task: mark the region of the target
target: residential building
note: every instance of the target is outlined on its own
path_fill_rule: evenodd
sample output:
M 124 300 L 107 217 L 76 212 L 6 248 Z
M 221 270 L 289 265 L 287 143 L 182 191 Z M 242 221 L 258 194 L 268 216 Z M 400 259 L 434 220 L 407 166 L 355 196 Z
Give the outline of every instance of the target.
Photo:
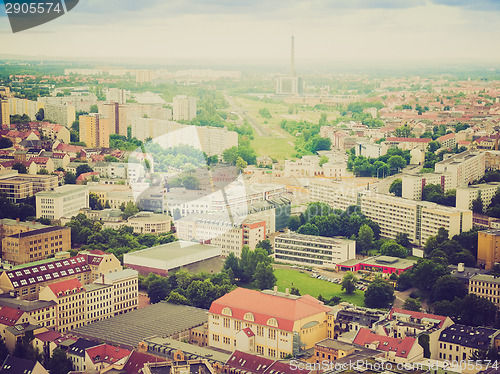
M 260 355 L 244 352 L 239 350 L 235 350 L 223 365 L 222 372 L 236 374 L 271 374 L 275 373 L 288 374 L 309 374 L 313 372 L 310 368 L 303 368 L 305 365 L 301 362 L 302 365 L 296 365 L 291 364 L 291 361 L 285 360 L 265 358 Z
M 118 347 L 113 346 L 106 344 L 102 344 L 85 349 L 85 365 L 86 371 L 92 371 L 103 372 L 107 368 L 112 365 L 116 365 L 123 366 L 130 355 L 131 351 Z
M 106 100 L 110 102 L 115 102 L 119 104 L 125 104 L 127 99 L 127 94 L 128 96 L 131 92 L 126 90 L 115 88 L 107 88 L 106 92 L 105 90 L 106 96 Z
M 430 236 L 435 236 L 439 228 L 443 227 L 448 230 L 450 237 L 472 229 L 472 212 L 424 201 L 416 201 L 393 196 L 380 194 L 367 190 L 344 190 L 333 184 L 328 185 L 312 183 L 311 188 L 311 201 L 317 201 L 329 204 L 332 208 L 344 210 L 353 205 L 359 206 L 362 213 L 380 226 L 382 236 L 386 237 L 395 238 L 398 233 L 407 233 L 411 241 L 418 245 L 423 245 Z
M 104 118 L 98 114 L 92 114 L 90 115 L 83 115 L 79 117 L 79 126 L 80 141 L 86 143 L 87 147 L 109 147 L 110 124 L 110 120 L 108 118 Z
M 434 173 L 414 174 L 403 174 L 402 178 L 402 197 L 406 199 L 416 200 L 418 201 L 422 200 L 422 192 L 424 187 L 429 184 L 439 185 L 444 192 L 454 189 L 452 181 L 452 174 L 448 172 L 444 173 Z
M 58 305 L 58 331 L 63 333 L 86 324 L 85 301 L 85 290 L 81 282 L 77 279 L 69 279 L 53 283 L 42 289 L 39 294 L 40 300 L 50 300 L 55 301 Z
M 76 216 L 81 208 L 89 208 L 89 187 L 85 185 L 80 186 L 76 185 L 63 185 L 65 186 L 58 187 L 51 191 L 40 192 L 36 194 L 36 214 L 37 218 L 43 217 L 53 220 L 59 219 L 62 217 L 69 217 Z
M 229 351 L 240 350 L 240 346 L 246 347 L 249 352 L 254 352 L 260 355 L 282 359 L 289 355 L 298 353 L 298 346 L 302 344 L 305 349 L 312 348 L 316 342 L 326 338 L 326 313 L 331 309 L 309 295 L 301 296 L 296 296 L 285 293 L 278 293 L 276 287 L 274 291 L 258 291 L 241 288 L 236 289 L 213 302 L 209 311 L 208 331 L 209 337 L 209 346 Z
M 85 293 L 85 319 L 86 323 L 90 323 L 111 317 L 114 315 L 113 296 L 113 285 L 90 283 L 83 286 Z
M 33 322 L 43 327 L 46 327 L 50 329 L 57 329 L 58 324 L 57 317 L 57 303 L 53 301 L 36 300 L 30 301 L 24 300 L 20 300 L 16 298 L 4 298 L 0 298 L 0 305 L 8 307 L 27 313 L 32 318 Z
M 451 188 L 455 188 L 467 185 L 481 178 L 485 172 L 485 164 L 486 156 L 484 152 L 470 151 L 466 151 L 446 158 L 435 164 L 435 172 L 448 172 L 452 174 Z
M 119 209 L 122 205 L 126 205 L 130 202 L 135 204 L 136 200 L 134 194 L 134 192 L 130 185 L 120 185 L 110 184 L 106 185 L 100 184 L 93 184 L 87 187 L 90 193 L 96 194 L 100 201 L 104 206 L 108 202 L 111 208 L 115 209 Z
M 35 335 L 32 341 L 32 345 L 42 356 L 43 360 L 43 364 L 47 366 L 54 350 L 58 347 L 58 343 L 62 340 L 62 335 L 58 331 L 52 330 L 42 332 Z
M 364 142 L 356 142 L 355 147 L 355 155 L 358 156 L 363 156 L 369 158 L 377 158 L 385 154 L 383 150 L 387 151 L 385 148 L 384 150 L 381 144 L 380 144 Z
M 500 306 L 500 278 L 496 278 L 492 275 L 478 274 L 471 277 L 469 281 L 469 285 L 468 289 L 470 294 L 474 294 L 478 296 L 483 297 L 487 299 L 493 303 L 498 307 Z
M 352 259 L 356 259 L 356 241 L 340 237 L 334 238 L 299 234 L 292 232 L 288 232 L 274 237 L 274 257 L 277 261 L 299 265 L 315 266 L 334 269 L 336 268 L 336 264 Z
M 33 184 L 28 181 L 18 180 L 15 178 L 9 178 L 0 180 L 0 192 L 4 194 L 7 198 L 9 200 L 15 203 L 18 203 L 27 198 L 33 195 Z
M 196 117 L 196 97 L 190 97 L 183 95 L 178 95 L 173 97 L 173 120 L 176 121 L 180 120 L 185 121 L 190 121 Z
M 10 108 L 9 101 L 6 99 L 2 99 L 0 96 L 0 125 L 10 125 Z
M 54 190 L 58 185 L 58 175 L 38 175 L 22 174 L 18 174 L 13 180 L 27 181 L 32 183 L 33 187 L 33 194 L 37 194 L 38 192 Z
M 363 328 L 371 329 L 373 325 L 384 318 L 386 314 L 386 312 L 380 310 L 361 307 L 344 302 L 341 302 L 338 307 L 334 308 L 327 313 L 327 337 L 331 339 L 337 339 L 341 333 L 352 331 L 356 332 Z
M 376 322 L 373 329 L 377 334 L 402 339 L 407 337 L 418 338 L 423 335 L 429 336 L 430 359 L 438 359 L 438 343 L 442 331 L 455 323 L 449 317 L 436 315 L 420 312 L 404 310 L 405 309 L 392 308 L 386 318 Z
M 257 219 L 243 219 L 233 216 L 233 223 L 230 218 L 219 214 L 206 214 L 202 215 L 198 214 L 192 214 L 175 221 L 176 232 L 179 239 L 210 244 L 221 248 L 221 252 L 222 256 L 228 256 L 231 252 L 240 257 L 243 245 L 247 245 L 253 250 L 258 242 L 266 239 L 266 221 Z
M 31 324 L 35 324 L 34 319 L 27 313 L 23 311 L 15 309 L 11 307 L 7 306 L 0 306 L 0 337 L 6 341 L 8 327 L 14 327 L 12 326 L 21 325 L 27 323 Z M 7 341 L 9 350 L 13 350 L 15 345 L 15 341 Z
M 66 127 L 61 124 L 56 124 L 48 122 L 43 122 L 40 127 L 41 133 L 47 138 L 53 140 L 59 140 L 66 144 L 70 144 L 70 132 L 67 127 Z M 69 126 L 73 123 L 72 121 Z
M 110 102 L 102 105 L 102 110 L 98 111 L 105 117 L 109 119 L 110 126 L 110 134 L 116 134 L 120 135 L 127 136 L 127 124 L 126 109 L 125 105 L 121 105 L 117 102 Z
M 499 335 L 500 331 L 492 328 L 467 326 L 458 324 L 453 324 L 442 331 L 439 340 L 439 358 L 443 360 L 461 362 L 470 360 L 474 353 L 480 351 L 486 351 L 494 345 L 494 339 Z
M 387 336 L 377 335 L 367 328 L 363 328 L 358 331 L 352 343 L 369 348 L 386 352 L 384 358 L 389 361 L 397 363 L 409 363 L 419 361 L 423 359 L 423 349 L 415 338 L 411 337 L 406 337 L 401 339 Z
M 331 362 L 354 353 L 357 347 L 355 345 L 328 338 L 323 340 L 316 343 L 314 347 L 314 357 L 316 363 L 320 363 L 326 360 L 326 361 Z
M 52 226 L 44 228 L 29 231 L 8 236 L 2 239 L 2 260 L 17 265 L 45 259 L 50 256 L 62 251 L 69 251 L 71 248 L 71 229 L 68 227 Z
M 500 262 L 500 229 L 489 229 L 491 230 L 482 231 L 478 232 L 478 252 L 477 257 L 478 265 L 486 269 L 491 270 L 496 262 Z
M 78 340 L 69 346 L 66 352 L 68 357 L 71 361 L 73 365 L 74 370 L 82 372 L 87 370 L 87 367 L 85 359 L 86 357 L 86 349 L 99 345 L 101 344 L 97 342 L 81 338 L 80 338 Z
M 50 374 L 38 361 L 34 361 L 16 357 L 11 355 L 9 355 L 4 362 L 0 365 L 0 372 L 3 374 L 19 374 L 23 373 L 38 374 Z
M 111 285 L 113 288 L 113 299 L 112 304 L 114 309 L 113 312 L 114 316 L 128 312 L 137 309 L 138 305 L 138 271 L 131 269 L 126 269 L 120 271 L 104 274 L 99 278 L 94 281 L 94 283 L 106 285 Z
M 404 151 L 409 150 L 418 149 L 425 152 L 427 149 L 429 143 L 433 139 L 425 138 L 413 138 L 391 137 L 387 137 L 386 140 L 381 143 L 383 151 L 383 155 L 387 153 L 387 149 L 392 148 L 398 148 Z
M 484 207 L 485 208 L 489 206 L 493 197 L 496 193 L 500 187 L 500 182 L 490 182 L 488 183 L 458 187 L 456 190 L 456 207 L 460 209 L 468 209 L 472 210 L 472 202 L 480 196 Z
M 130 269 L 134 269 L 146 276 L 150 273 L 154 273 L 163 276 L 167 276 L 170 271 L 174 270 L 194 264 L 199 264 L 204 261 L 209 261 L 213 259 L 219 259 L 221 252 L 221 248 L 217 246 L 207 244 L 203 245 L 198 243 L 180 240 L 177 241 L 124 254 L 123 261 L 124 265 Z
M 40 223 L 35 221 L 31 221 L 25 222 L 18 220 L 20 219 L 14 220 L 5 218 L 0 220 L 0 250 L 1 248 L 1 243 L 5 237 L 21 233 L 44 228 L 49 227 Z
M 57 124 L 67 127 L 71 127 L 71 126 L 76 119 L 76 111 L 75 106 L 67 104 L 48 104 L 43 104 L 44 114 L 45 118 L 49 119 Z

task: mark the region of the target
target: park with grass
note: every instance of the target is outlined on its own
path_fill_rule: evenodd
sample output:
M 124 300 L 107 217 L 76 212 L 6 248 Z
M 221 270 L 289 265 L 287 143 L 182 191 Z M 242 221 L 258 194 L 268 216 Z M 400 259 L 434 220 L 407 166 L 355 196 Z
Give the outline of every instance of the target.
M 277 268 L 273 271 L 277 279 L 276 285 L 278 286 L 278 291 L 285 292 L 286 288 L 290 289 L 294 287 L 299 289 L 301 295 L 305 295 L 308 294 L 316 298 L 321 294 L 324 298 L 329 299 L 334 296 L 341 297 L 343 301 L 360 306 L 364 306 L 364 292 L 356 289 L 353 294 L 349 295 L 342 291 L 341 285 L 323 280 L 318 279 L 311 277 L 311 272 L 302 272 L 292 269 Z

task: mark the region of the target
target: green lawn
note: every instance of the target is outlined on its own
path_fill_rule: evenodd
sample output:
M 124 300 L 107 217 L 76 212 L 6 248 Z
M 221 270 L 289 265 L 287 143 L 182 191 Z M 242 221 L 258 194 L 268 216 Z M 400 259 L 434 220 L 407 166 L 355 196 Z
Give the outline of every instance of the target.
M 328 299 L 334 296 L 338 296 L 342 298 L 342 300 L 360 306 L 364 306 L 364 291 L 356 290 L 354 294 L 348 295 L 342 291 L 340 285 L 311 277 L 309 272 L 300 273 L 297 269 L 279 269 L 275 269 L 275 274 L 277 281 L 278 290 L 284 293 L 286 288 L 290 288 L 293 286 L 299 289 L 301 295 L 309 294 L 314 297 L 318 297 L 319 294 Z
M 293 139 L 280 138 L 268 137 L 261 137 L 255 136 L 254 140 L 251 141 L 251 145 L 255 150 L 258 156 L 265 155 L 279 160 L 290 159 L 295 152 L 293 145 Z

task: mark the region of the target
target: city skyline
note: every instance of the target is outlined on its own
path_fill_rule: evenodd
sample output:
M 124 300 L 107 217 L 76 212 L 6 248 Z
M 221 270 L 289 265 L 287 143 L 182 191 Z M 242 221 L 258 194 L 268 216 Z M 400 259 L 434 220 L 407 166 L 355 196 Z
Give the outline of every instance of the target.
M 500 3 L 494 0 L 473 2 L 441 0 L 437 1 L 419 0 L 397 1 L 359 1 L 353 4 L 348 1 L 283 2 L 241 1 L 235 3 L 224 0 L 204 2 L 197 1 L 164 3 L 159 1 L 149 2 L 148 6 L 129 1 L 101 1 L 89 0 L 80 2 L 73 11 L 51 22 L 13 35 L 3 6 L 0 12 L 0 31 L 3 54 L 54 57 L 120 58 L 167 59 L 214 59 L 267 61 L 275 59 L 286 60 L 290 55 L 290 37 L 293 31 L 295 38 L 295 61 L 432 61 L 439 60 L 500 61 L 500 51 L 492 46 L 500 35 Z

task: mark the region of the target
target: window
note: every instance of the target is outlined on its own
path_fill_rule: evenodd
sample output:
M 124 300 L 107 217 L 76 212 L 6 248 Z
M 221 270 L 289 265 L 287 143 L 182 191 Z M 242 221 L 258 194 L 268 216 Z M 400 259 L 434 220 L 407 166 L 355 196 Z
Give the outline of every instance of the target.
M 215 334 L 213 334 L 212 339 L 213 337 L 213 341 L 218 342 L 219 342 L 219 335 Z
M 269 329 L 268 331 L 268 335 L 269 339 L 275 340 L 276 338 L 276 330 L 272 329 Z
M 226 328 L 230 328 L 230 319 L 228 318 L 224 318 L 223 325 Z

